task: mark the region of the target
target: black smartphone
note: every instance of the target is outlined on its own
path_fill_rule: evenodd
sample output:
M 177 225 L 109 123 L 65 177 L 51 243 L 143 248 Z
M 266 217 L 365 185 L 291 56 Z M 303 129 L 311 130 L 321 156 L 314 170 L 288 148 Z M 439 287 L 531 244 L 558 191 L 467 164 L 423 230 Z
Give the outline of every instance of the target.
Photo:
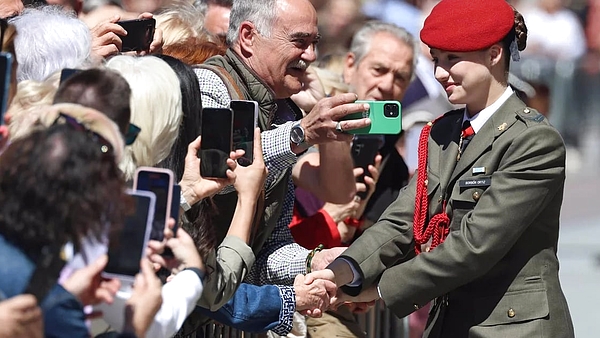
M 67 79 L 76 74 L 83 71 L 82 69 L 77 69 L 65 68 L 61 70 L 61 72 L 59 86 L 64 83 Z
M 352 141 L 351 150 L 354 166 L 356 168 L 358 167 L 363 168 L 363 174 L 357 178 L 357 182 L 361 182 L 364 183 L 364 178 L 366 175 L 370 176 L 368 169 L 369 165 L 373 165 L 375 161 L 375 158 L 380 148 L 383 144 L 383 137 L 376 135 L 356 135 Z M 357 195 L 362 199 L 364 199 L 368 193 L 368 185 L 367 187 L 367 191 L 363 192 L 358 192 Z
M 233 139 L 233 149 L 236 150 L 241 149 L 245 151 L 245 155 L 242 158 L 238 159 L 238 163 L 243 166 L 251 165 L 253 161 L 254 134 L 254 130 L 257 126 L 258 118 L 258 104 L 256 101 L 238 100 L 232 100 L 230 103 L 230 107 L 233 111 L 233 131 L 232 135 Z
M 156 21 L 153 17 L 148 19 L 137 19 L 117 22 L 117 24 L 123 27 L 127 32 L 127 36 L 120 36 L 122 43 L 121 52 L 138 51 L 149 51 L 150 46 L 153 39 L 156 23 Z
M 160 241 L 164 240 L 164 230 L 168 220 L 171 216 L 171 207 L 173 196 L 174 175 L 172 171 L 168 169 L 149 167 L 139 167 L 136 171 L 134 179 L 134 190 L 139 191 L 148 191 L 153 192 L 156 196 L 156 203 L 153 224 L 150 239 Z
M 233 111 L 229 108 L 202 108 L 201 121 L 202 126 L 201 130 L 202 140 L 201 138 L 200 159 L 201 159 L 200 172 L 203 177 L 222 178 L 226 178 L 227 164 L 227 160 L 232 149 L 233 117 Z
M 173 186 L 173 191 L 171 203 L 171 210 L 170 217 L 174 219 L 175 220 L 175 224 L 172 230 L 173 230 L 173 235 L 176 236 L 178 228 L 179 218 L 180 201 L 181 191 L 181 186 L 180 186 L 176 184 L 174 185 Z
M 151 233 L 156 197 L 154 193 L 147 191 L 134 191 L 128 190 L 128 192 L 133 198 L 134 207 L 132 212 L 125 217 L 123 224 L 109 243 L 108 248 L 108 262 L 103 272 L 103 276 L 109 278 L 118 278 L 132 283 L 140 268 L 140 261 L 145 254 L 146 247 Z
M 2 95 L 0 103 L 0 125 L 4 123 L 4 115 L 7 109 L 8 102 L 10 90 L 10 86 L 12 73 L 12 66 L 13 58 L 11 53 L 0 53 L 0 95 Z

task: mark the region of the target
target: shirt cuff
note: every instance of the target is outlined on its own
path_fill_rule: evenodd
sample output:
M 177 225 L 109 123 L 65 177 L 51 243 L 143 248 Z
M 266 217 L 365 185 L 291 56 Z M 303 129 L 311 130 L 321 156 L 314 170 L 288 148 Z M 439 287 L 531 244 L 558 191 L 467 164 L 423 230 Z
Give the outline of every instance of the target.
M 294 122 L 292 121 L 278 126 L 277 128 L 265 131 L 261 133 L 262 141 L 262 145 L 264 150 L 264 163 L 275 163 L 284 164 L 285 167 L 294 164 L 297 158 L 296 154 L 291 149 L 290 133 Z
M 357 287 L 361 285 L 362 283 L 362 279 L 360 274 L 359 271 L 355 268 L 354 264 L 347 259 L 343 257 L 341 257 L 337 258 L 343 261 L 349 265 L 352 271 L 353 275 L 353 280 L 349 283 L 345 285 L 352 287 Z
M 286 336 L 292 330 L 293 326 L 293 321 L 295 310 L 295 306 L 296 304 L 294 288 L 287 286 L 277 286 L 282 301 L 282 305 L 279 317 L 279 324 L 272 329 L 271 331 L 281 336 Z

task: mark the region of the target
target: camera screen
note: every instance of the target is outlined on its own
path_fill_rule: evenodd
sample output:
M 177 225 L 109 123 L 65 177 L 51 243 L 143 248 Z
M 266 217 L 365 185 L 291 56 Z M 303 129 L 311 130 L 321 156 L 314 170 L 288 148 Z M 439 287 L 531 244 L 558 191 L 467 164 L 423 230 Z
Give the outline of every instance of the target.
M 145 249 L 146 235 L 146 231 L 149 214 L 151 211 L 151 198 L 144 196 L 132 195 L 134 206 L 133 212 L 125 217 L 122 227 L 109 243 L 108 254 L 109 259 L 104 271 L 113 274 L 130 276 L 134 276 L 139 272 L 141 259 Z

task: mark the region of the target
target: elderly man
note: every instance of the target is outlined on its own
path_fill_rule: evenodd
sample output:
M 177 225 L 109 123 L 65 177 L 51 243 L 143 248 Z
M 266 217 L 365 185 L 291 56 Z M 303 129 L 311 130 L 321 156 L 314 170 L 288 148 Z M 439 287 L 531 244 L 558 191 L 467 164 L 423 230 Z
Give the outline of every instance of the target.
M 294 243 L 287 226 L 291 220 L 294 195 L 291 174 L 297 156 L 316 143 L 320 145 L 320 169 L 309 166 L 295 172 L 303 181 L 312 182 L 312 190 L 324 199 L 340 203 L 350 202 L 355 193 L 354 181 L 348 142 L 352 137 L 343 131 L 369 126 L 369 119 L 340 121 L 346 114 L 365 111 L 369 107 L 353 103 L 357 98 L 354 93 L 323 99 L 303 118 L 301 112 L 289 97 L 303 89 L 303 79 L 309 64 L 315 60 L 315 45 L 319 39 L 316 10 L 308 0 L 262 0 L 258 1 L 235 1 L 232 8 L 227 41 L 230 47 L 226 55 L 210 58 L 206 66 L 196 69 L 202 93 L 203 107 L 227 107 L 231 99 L 257 100 L 260 109 L 259 124 L 261 128 L 265 161 L 269 170 L 266 186 L 265 211 L 253 243 L 253 248 L 257 255 L 257 260 L 248 278 L 251 282 L 259 284 L 292 284 L 295 276 L 309 271 L 325 257 L 305 249 Z M 214 196 L 219 210 L 228 210 L 228 194 Z
M 227 34 L 231 9 L 233 5 L 233 0 L 196 0 L 194 4 L 204 16 L 204 29 L 208 32 L 216 36 L 225 38 Z

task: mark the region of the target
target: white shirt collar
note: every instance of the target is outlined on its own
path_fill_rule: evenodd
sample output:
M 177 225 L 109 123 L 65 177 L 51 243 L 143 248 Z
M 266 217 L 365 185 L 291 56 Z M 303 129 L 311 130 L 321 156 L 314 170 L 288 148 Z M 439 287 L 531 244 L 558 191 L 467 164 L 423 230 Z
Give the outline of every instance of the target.
M 502 104 L 504 104 L 513 93 L 513 91 L 509 85 L 503 94 L 493 103 L 487 107 L 482 110 L 477 114 L 472 117 L 469 117 L 465 108 L 463 119 L 463 123 L 465 120 L 469 120 L 473 129 L 475 133 L 478 133 L 488 119 L 499 109 Z

